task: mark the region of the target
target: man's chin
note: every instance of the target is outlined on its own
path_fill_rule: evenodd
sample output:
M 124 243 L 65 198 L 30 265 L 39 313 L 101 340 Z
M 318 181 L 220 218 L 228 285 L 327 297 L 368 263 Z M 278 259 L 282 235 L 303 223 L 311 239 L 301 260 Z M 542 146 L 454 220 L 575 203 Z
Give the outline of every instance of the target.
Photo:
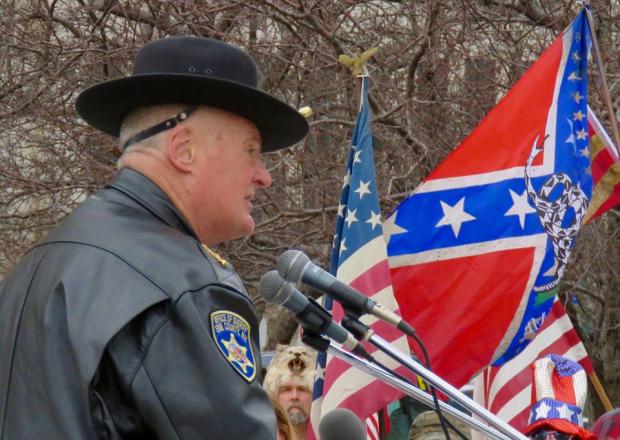
M 297 426 L 305 423 L 308 421 L 309 417 L 307 414 L 300 410 L 292 411 L 288 410 L 288 416 L 290 421 L 292 425 Z
M 309 419 L 309 414 L 307 413 L 301 408 L 297 406 L 293 406 L 287 409 L 287 414 L 292 424 L 296 425 L 304 423 Z

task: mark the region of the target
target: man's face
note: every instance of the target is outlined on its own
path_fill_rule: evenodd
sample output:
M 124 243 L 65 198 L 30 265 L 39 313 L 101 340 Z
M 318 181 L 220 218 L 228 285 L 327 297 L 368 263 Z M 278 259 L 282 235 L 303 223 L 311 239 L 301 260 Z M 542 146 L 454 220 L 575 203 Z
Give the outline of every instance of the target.
M 312 401 L 311 391 L 305 386 L 293 383 L 288 383 L 280 386 L 278 394 L 278 401 L 283 406 L 287 413 L 292 424 L 296 426 L 307 422 L 309 418 Z
M 202 241 L 209 245 L 213 245 L 252 234 L 255 226 L 251 213 L 257 189 L 269 187 L 272 180 L 262 161 L 260 153 L 260 136 L 256 127 L 244 118 L 221 110 L 200 108 L 197 112 L 196 118 L 191 118 L 193 130 L 192 142 L 198 144 L 194 178 L 192 184 L 192 196 L 193 212 L 197 213 L 197 217 L 194 221 L 198 234 Z

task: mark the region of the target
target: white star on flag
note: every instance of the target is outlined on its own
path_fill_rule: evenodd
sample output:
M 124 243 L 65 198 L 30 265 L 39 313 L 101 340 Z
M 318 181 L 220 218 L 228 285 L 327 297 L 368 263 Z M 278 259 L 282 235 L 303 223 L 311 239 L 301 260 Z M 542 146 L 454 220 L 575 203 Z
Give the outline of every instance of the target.
M 530 213 L 536 213 L 535 209 L 529 205 L 527 191 L 523 191 L 522 195 L 519 195 L 511 190 L 509 190 L 513 203 L 511 207 L 503 216 L 509 216 L 513 215 L 518 216 L 520 225 L 522 229 L 524 228 L 525 216 Z
M 360 184 L 358 188 L 354 192 L 358 193 L 361 200 L 365 194 L 371 194 L 370 190 L 369 189 L 370 181 L 366 182 L 360 181 Z
M 578 121 L 582 121 L 585 116 L 585 114 L 580 110 L 578 111 L 573 113 L 574 120 Z
M 351 178 L 351 174 L 350 170 L 347 170 L 347 172 L 344 177 L 343 179 L 343 183 L 342 188 L 344 188 L 350 184 Z
M 577 131 L 577 139 L 580 140 L 585 140 L 587 137 L 587 133 L 585 129 L 583 127 L 581 130 Z
M 384 240 L 389 243 L 391 236 L 394 235 L 404 233 L 409 231 L 405 229 L 396 224 L 396 218 L 397 216 L 395 212 L 394 214 L 387 218 L 383 223 L 383 228 Z
M 350 228 L 352 223 L 358 221 L 357 216 L 356 218 L 357 209 L 355 209 L 352 211 L 348 209 L 347 210 L 347 215 L 345 219 L 345 223 L 346 222 L 348 227 Z
M 579 150 L 579 155 L 583 157 L 587 157 L 589 156 L 589 152 L 588 148 L 583 148 Z
M 572 71 L 568 78 L 569 81 L 579 81 L 582 79 L 576 73 L 576 71 Z
M 346 242 L 346 237 L 342 239 L 340 243 L 340 247 L 339 254 L 343 254 L 341 253 L 347 250 L 347 248 L 345 242 Z
M 366 219 L 366 223 L 370 223 L 372 227 L 372 231 L 377 225 L 381 224 L 380 213 L 376 213 L 372 211 L 371 212 L 371 216 L 367 221 Z
M 579 103 L 582 98 L 583 100 L 583 96 L 578 92 L 580 91 L 576 91 L 573 97 L 576 103 Z
M 464 207 L 465 197 L 462 197 L 453 207 L 444 202 L 440 201 L 444 215 L 436 225 L 438 227 L 450 225 L 456 237 L 458 237 L 462 223 L 474 220 L 477 218 L 464 211 Z
M 325 371 L 323 367 L 319 364 L 316 365 L 315 376 L 315 380 L 322 379 L 326 378 L 324 376 Z
M 345 216 L 344 215 L 344 211 L 345 205 L 343 204 L 339 204 L 338 207 L 338 211 L 337 215 L 341 217 Z

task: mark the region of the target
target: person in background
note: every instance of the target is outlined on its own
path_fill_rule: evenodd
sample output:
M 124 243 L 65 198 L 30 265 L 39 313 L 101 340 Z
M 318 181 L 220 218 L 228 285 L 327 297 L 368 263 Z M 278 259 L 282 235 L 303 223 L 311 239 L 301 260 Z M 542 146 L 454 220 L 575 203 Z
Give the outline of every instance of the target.
M 583 427 L 583 410 L 587 395 L 587 376 L 582 366 L 576 362 L 558 355 L 552 354 L 535 361 L 532 365 L 533 384 L 532 395 L 532 407 L 530 411 L 529 425 L 525 429 L 524 433 L 534 440 L 596 440 L 596 436 Z
M 316 351 L 304 346 L 286 346 L 278 345 L 275 355 L 267 370 L 263 386 L 272 399 L 280 403 L 285 410 L 294 428 L 297 440 L 306 440 L 312 402 L 312 390 L 315 372 Z
M 298 440 L 295 434 L 295 430 L 290 420 L 286 411 L 278 401 L 272 399 L 271 402 L 274 408 L 276 416 L 277 428 L 277 435 L 276 440 Z
M 603 414 L 594 424 L 591 431 L 597 436 L 599 440 L 615 440 L 620 439 L 620 408 L 616 408 Z

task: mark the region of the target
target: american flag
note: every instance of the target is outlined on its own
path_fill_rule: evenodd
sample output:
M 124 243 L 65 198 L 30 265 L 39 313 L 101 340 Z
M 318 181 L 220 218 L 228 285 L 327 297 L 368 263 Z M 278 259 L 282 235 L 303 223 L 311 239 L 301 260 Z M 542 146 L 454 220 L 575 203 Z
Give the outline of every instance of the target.
M 584 347 L 575 330 L 561 302 L 555 300 L 549 315 L 532 342 L 528 345 L 524 351 L 501 367 L 489 367 L 474 380 L 474 399 L 493 413 L 522 432 L 528 425 L 528 419 L 532 403 L 532 377 L 530 365 L 536 360 L 550 354 L 557 354 L 580 363 L 588 374 L 593 371 L 591 362 Z
M 539 58 L 469 136 L 425 180 L 385 223 L 393 286 L 403 316 L 417 331 L 427 345 L 433 370 L 454 386 L 463 386 L 476 373 L 490 364 L 501 365 L 525 349 L 551 308 L 559 280 L 566 266 L 573 242 L 592 192 L 587 115 L 587 62 L 591 36 L 584 10 Z
M 393 295 L 381 220 L 378 192 L 376 187 L 368 97 L 368 78 L 363 78 L 361 90 L 361 107 L 356 121 L 339 203 L 330 269 L 339 279 L 392 310 L 397 312 L 397 305 Z M 350 366 L 341 360 L 319 354 L 309 432 L 309 438 L 316 438 L 320 416 L 337 407 L 348 408 L 364 421 L 389 403 L 399 398 L 402 393 L 367 374 Z M 373 317 L 365 316 L 362 321 L 385 339 L 408 354 L 409 349 L 405 336 L 398 330 Z M 390 368 L 397 368 L 397 363 L 368 345 L 368 351 Z M 337 304 L 333 304 L 333 315 L 339 321 L 344 315 L 342 308 Z M 325 303 L 326 308 L 332 308 L 332 303 L 328 299 Z M 396 369 L 402 374 L 407 374 L 403 367 Z M 371 419 L 366 427 L 374 426 Z

